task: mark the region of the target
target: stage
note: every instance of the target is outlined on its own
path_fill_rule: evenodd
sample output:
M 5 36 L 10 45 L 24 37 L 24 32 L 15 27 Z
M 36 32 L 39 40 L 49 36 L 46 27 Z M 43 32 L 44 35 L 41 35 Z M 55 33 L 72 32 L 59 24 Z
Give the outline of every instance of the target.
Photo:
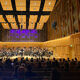
M 0 57 L 0 59 L 3 59 L 4 60 L 8 58 L 12 60 L 16 59 L 17 58 L 19 60 L 21 60 L 21 58 L 25 58 L 24 59 L 28 58 L 30 61 L 31 58 L 35 59 L 40 58 L 41 59 L 42 58 L 49 59 L 47 58 L 52 59 L 53 59 L 53 56 L 49 57 L 44 56 L 42 57 L 36 56 L 38 57 L 32 56 L 21 56 L 17 55 L 19 56 L 8 57 L 4 56 L 5 57 Z

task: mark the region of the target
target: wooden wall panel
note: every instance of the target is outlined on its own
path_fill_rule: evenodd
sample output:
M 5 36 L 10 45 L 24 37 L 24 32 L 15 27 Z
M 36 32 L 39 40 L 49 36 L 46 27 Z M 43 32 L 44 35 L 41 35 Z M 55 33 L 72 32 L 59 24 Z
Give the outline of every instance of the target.
M 51 14 L 49 19 L 47 23 L 48 31 L 48 36 L 49 34 L 48 40 L 53 40 L 59 38 L 60 38 L 71 35 L 71 34 L 78 33 L 80 30 L 80 17 L 79 19 L 80 15 L 79 17 L 80 13 L 80 0 L 60 0 L 58 4 L 58 5 L 55 6 L 52 13 Z M 55 21 L 57 22 L 56 29 L 52 28 L 52 23 L 56 22 Z M 52 35 L 53 34 L 55 35 Z

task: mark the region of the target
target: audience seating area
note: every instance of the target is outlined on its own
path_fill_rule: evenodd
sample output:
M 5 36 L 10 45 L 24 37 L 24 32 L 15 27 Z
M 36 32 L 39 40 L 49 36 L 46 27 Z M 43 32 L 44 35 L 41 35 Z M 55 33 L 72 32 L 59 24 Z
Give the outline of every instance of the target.
M 63 59 L 60 59 L 58 60 L 54 58 L 53 60 L 46 59 L 48 60 L 44 59 L 46 58 L 38 59 L 40 58 L 35 59 L 31 58 L 30 61 L 27 57 L 26 59 L 22 58 L 21 59 L 19 62 L 17 58 L 13 60 L 9 59 L 6 59 L 5 61 L 2 59 L 0 59 L 0 80 L 80 80 L 80 74 L 79 76 L 80 72 L 80 61 L 76 61 L 78 60 L 76 58 L 71 60 L 69 60 L 69 57 L 67 60 Z

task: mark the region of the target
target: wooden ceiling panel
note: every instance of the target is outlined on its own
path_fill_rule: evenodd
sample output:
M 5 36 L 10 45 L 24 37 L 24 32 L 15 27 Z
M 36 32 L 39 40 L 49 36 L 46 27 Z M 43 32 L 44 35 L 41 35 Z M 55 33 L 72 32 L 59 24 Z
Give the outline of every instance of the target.
M 16 10 L 19 11 L 26 11 L 26 7 L 16 7 Z
M 9 23 L 1 23 L 4 29 L 10 29 L 9 25 L 7 24 Z
M 46 15 L 42 16 L 41 17 L 39 22 L 42 23 L 46 23 L 49 18 L 49 15 L 44 16 Z
M 41 0 L 30 0 L 30 11 L 39 11 L 41 2 Z
M 15 19 L 16 18 L 12 15 L 6 15 L 6 17 L 9 23 L 10 22 L 16 22 Z
M 43 11 L 52 11 L 54 7 L 56 0 L 45 0 L 45 2 L 44 6 Z
M 29 22 L 34 22 L 34 24 L 37 20 L 38 15 L 30 15 Z
M 43 11 L 52 11 L 53 9 L 53 7 L 45 7 L 44 6 Z
M 39 7 L 30 7 L 30 11 L 39 11 Z
M 26 11 L 26 0 L 15 0 L 16 8 L 17 11 Z
M 16 23 L 11 23 L 12 30 L 13 29 L 18 29 L 18 27 Z
M 1 3 L 3 10 L 13 10 L 12 7 L 11 0 L 1 0 Z
M 5 21 L 2 14 L 1 16 L 0 14 L 0 22 L 5 22 Z
M 35 23 L 29 23 L 28 29 L 34 29 L 35 25 Z
M 26 15 L 18 15 L 18 20 L 21 24 L 22 21 L 22 23 L 26 23 Z
M 45 2 L 44 6 L 49 7 L 54 7 L 56 0 L 45 0 Z
M 38 30 L 42 30 L 42 29 L 44 25 L 44 23 L 37 23 L 37 25 L 36 29 Z
M 26 0 L 15 0 L 15 3 L 17 7 L 22 6 L 20 7 L 25 6 L 26 8 Z
M 22 29 L 26 29 L 26 23 L 21 24 L 23 25 Z M 21 25 L 20 23 L 20 27 L 21 29 Z

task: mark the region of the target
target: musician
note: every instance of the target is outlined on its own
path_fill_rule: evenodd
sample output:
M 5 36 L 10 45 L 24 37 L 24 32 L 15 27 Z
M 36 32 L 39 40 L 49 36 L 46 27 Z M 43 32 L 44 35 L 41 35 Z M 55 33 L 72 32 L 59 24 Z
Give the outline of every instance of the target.
M 21 54 L 20 52 L 21 56 L 23 56 L 24 52 L 24 49 L 21 49 Z

